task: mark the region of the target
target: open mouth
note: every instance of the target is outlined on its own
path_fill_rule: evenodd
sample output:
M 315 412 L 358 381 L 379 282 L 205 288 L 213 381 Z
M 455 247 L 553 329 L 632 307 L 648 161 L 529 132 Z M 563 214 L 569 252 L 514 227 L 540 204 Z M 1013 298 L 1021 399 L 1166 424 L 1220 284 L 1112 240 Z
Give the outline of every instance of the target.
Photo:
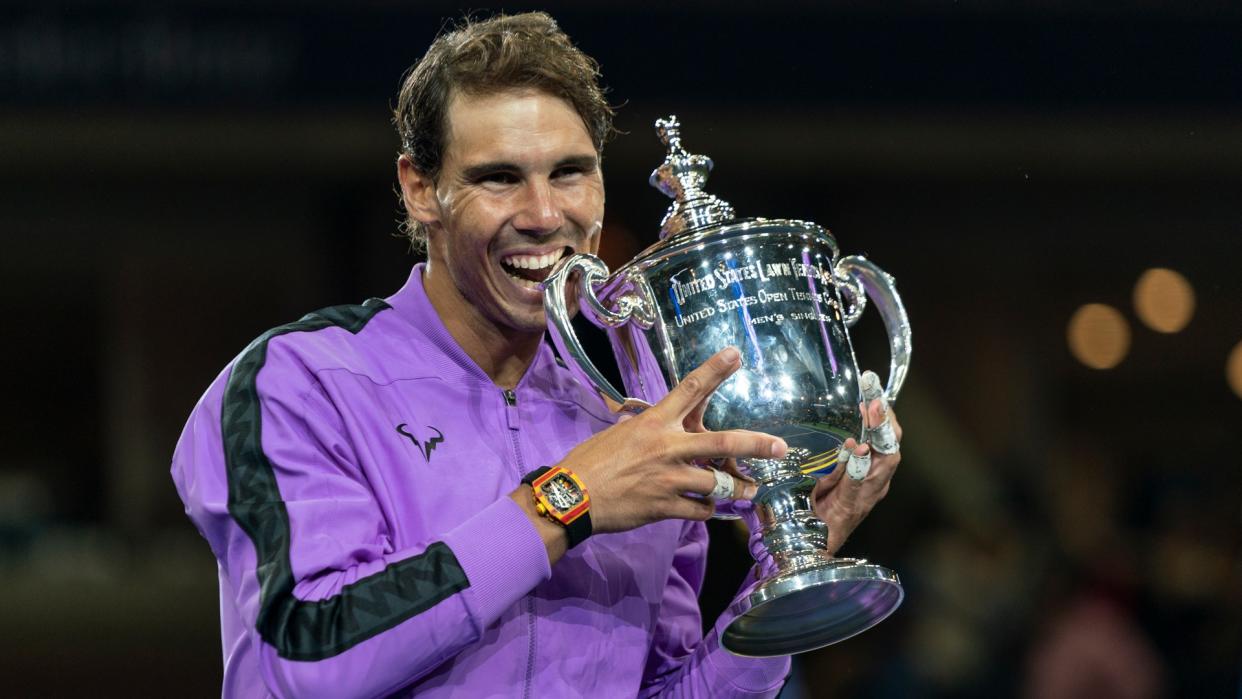
M 568 246 L 551 252 L 539 255 L 528 255 L 520 254 L 508 255 L 501 259 L 501 266 L 504 270 L 518 285 L 531 290 L 538 290 L 541 282 L 545 280 L 551 272 L 556 263 L 570 251 Z

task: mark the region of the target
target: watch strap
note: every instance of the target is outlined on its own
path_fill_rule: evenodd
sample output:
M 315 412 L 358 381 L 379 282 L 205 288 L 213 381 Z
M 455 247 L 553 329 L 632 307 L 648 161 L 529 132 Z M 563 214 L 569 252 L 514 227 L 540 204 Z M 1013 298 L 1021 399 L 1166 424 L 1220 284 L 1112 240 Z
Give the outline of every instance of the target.
M 565 526 L 568 540 L 568 548 L 573 548 L 590 536 L 592 532 L 592 527 L 589 512 L 585 512 Z
M 534 481 L 551 470 L 552 467 L 544 466 L 535 469 L 524 475 L 521 480 L 522 483 L 528 485 L 533 485 Z

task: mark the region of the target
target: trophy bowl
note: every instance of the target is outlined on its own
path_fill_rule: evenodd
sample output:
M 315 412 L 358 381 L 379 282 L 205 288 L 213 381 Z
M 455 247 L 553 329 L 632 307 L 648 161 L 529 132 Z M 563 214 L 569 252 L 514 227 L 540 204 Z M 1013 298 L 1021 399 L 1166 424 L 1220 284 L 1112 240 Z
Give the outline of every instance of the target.
M 657 131 L 669 150 L 665 162 L 652 174 L 651 183 L 675 199 L 661 227 L 661 240 L 612 273 L 596 256 L 581 254 L 562 260 L 543 284 L 551 340 L 577 379 L 623 410 L 639 411 L 662 399 L 683 377 L 726 346 L 739 348 L 743 365 L 718 388 L 709 401 L 702 420 L 709 430 L 748 429 L 780 436 L 790 447 L 785 459 L 752 459 L 738 465 L 759 484 L 753 504 L 718 503 L 722 517 L 747 510 L 753 534 L 757 526 L 763 541 L 757 559 L 762 576 L 733 605 L 734 620 L 722 636 L 722 645 L 738 655 L 767 656 L 804 652 L 843 640 L 873 626 L 897 609 L 905 594 L 894 572 L 861 559 L 835 558 L 826 554 L 827 526 L 813 514 L 810 497 L 818 476 L 834 469 L 846 438 L 865 439 L 859 371 L 847 329 L 859 319 L 870 297 L 880 312 L 889 335 L 891 358 L 885 398 L 895 399 L 908 370 L 911 338 L 907 317 L 891 277 L 862 256 L 842 257 L 832 234 L 811 222 L 734 217 L 730 205 L 702 191 L 712 160 L 683 150 L 676 116 L 657 121 Z M 603 377 L 583 350 L 571 326 L 569 302 L 576 282 L 579 307 L 589 320 L 606 331 L 622 377 L 624 395 Z

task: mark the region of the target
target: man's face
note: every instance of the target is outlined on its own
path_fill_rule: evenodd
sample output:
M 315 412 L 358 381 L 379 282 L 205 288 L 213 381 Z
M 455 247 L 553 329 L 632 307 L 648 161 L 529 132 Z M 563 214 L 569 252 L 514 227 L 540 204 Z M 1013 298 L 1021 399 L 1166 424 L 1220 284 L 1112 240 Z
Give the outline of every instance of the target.
M 451 304 L 450 312 L 474 313 L 503 332 L 538 333 L 546 326 L 539 283 L 563 255 L 597 251 L 604 207 L 603 181 L 596 150 L 581 118 L 568 102 L 536 90 L 516 90 L 481 96 L 456 94 L 448 109 L 447 144 L 440 173 L 431 191 L 423 190 L 426 206 L 415 206 L 413 216 L 427 225 L 429 266 L 427 283 L 434 300 Z

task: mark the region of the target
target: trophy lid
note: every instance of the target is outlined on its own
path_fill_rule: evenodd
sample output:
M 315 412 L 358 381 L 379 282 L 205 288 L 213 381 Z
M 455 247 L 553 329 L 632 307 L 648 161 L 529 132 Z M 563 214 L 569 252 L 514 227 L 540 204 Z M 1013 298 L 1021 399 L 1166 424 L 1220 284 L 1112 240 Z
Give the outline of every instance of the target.
M 702 189 L 713 166 L 713 161 L 705 155 L 691 154 L 682 146 L 680 130 L 681 125 L 676 115 L 670 115 L 655 122 L 657 134 L 668 149 L 664 163 L 654 170 L 649 179 L 649 183 L 674 200 L 661 222 L 660 239 L 664 239 L 686 232 L 729 221 L 734 218 L 734 211 L 731 205 L 715 196 L 708 194 Z

